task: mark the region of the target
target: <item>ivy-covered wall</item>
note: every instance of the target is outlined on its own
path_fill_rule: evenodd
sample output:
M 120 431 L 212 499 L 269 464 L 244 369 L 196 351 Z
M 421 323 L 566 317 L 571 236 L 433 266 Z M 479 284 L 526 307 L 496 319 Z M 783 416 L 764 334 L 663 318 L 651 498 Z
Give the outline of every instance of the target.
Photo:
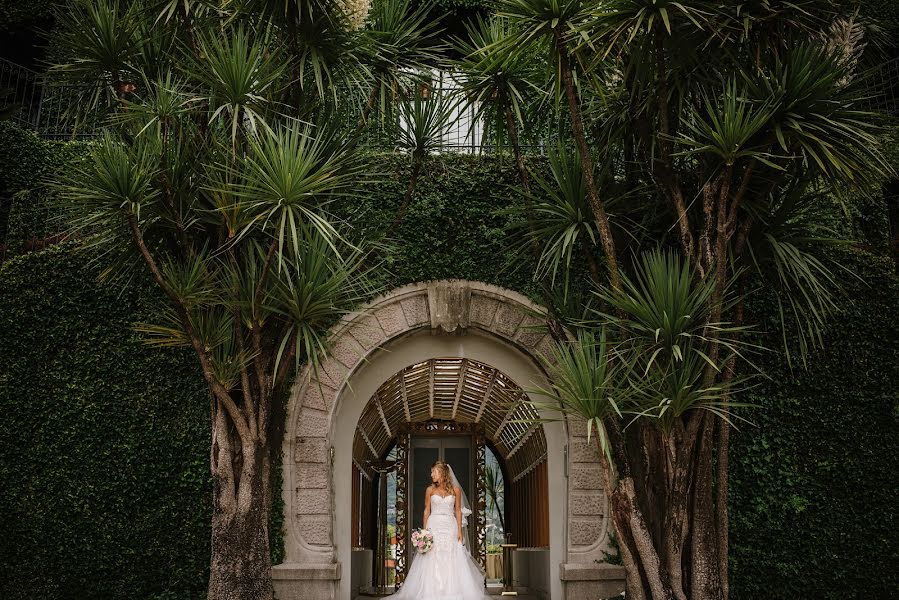
M 46 236 L 57 231 L 47 199 L 49 191 L 41 182 L 61 169 L 68 168 L 85 155 L 85 144 L 81 142 L 47 142 L 33 132 L 19 128 L 9 121 L 0 121 L 0 261 L 6 256 L 17 254 L 31 248 Z
M 0 512 L 9 524 L 0 540 L 0 597 L 13 599 L 96 598 L 204 598 L 209 556 L 208 396 L 191 352 L 154 349 L 143 345 L 129 327 L 134 320 L 149 319 L 159 295 L 147 278 L 136 282 L 122 294 L 95 283 L 87 256 L 73 254 L 68 244 L 11 258 L 0 266 L 0 455 Z M 871 252 L 846 249 L 840 259 L 867 282 L 849 281 L 850 302 L 830 327 L 826 349 L 815 357 L 808 372 L 790 370 L 781 356 L 772 353 L 761 359 L 771 378 L 751 391 L 748 399 L 764 406 L 748 415 L 758 427 L 744 426 L 733 435 L 731 530 L 732 599 L 737 600 L 887 598 L 899 585 L 896 502 L 892 492 L 899 477 L 897 421 L 899 346 L 899 282 L 892 262 Z M 389 233 L 397 245 L 387 258 L 390 288 L 414 281 L 452 277 L 476 279 L 521 291 L 538 301 L 527 270 L 508 270 L 509 250 L 503 230 L 507 219 L 496 211 L 511 204 L 512 162 L 466 156 L 434 158 L 422 172 L 417 194 L 401 225 Z M 362 235 L 383 232 L 403 198 L 409 167 L 408 157 L 380 154 L 372 159 L 384 177 L 361 199 L 334 207 Z M 31 202 L 14 204 L 13 212 L 40 213 L 43 194 L 32 177 L 49 155 L 57 168 L 65 168 L 59 153 L 78 156 L 78 146 L 47 144 L 24 133 L 22 149 L 2 147 L 4 189 L 32 188 Z M 775 348 L 780 340 L 771 300 L 760 293 L 748 309 L 769 332 L 762 341 Z M 867 215 L 867 208 L 844 225 L 847 232 L 882 231 L 883 215 Z M 19 219 L 11 237 L 28 238 L 27 219 Z M 281 559 L 280 537 L 275 533 L 272 552 L 275 563 Z M 274 533 L 279 530 L 281 506 L 273 507 Z
M 893 261 L 866 253 L 844 252 L 837 258 L 864 281 L 848 280 L 849 299 L 826 332 L 825 347 L 814 356 L 807 372 L 789 370 L 780 354 L 764 355 L 759 363 L 769 377 L 743 397 L 763 407 L 744 413 L 752 422 L 732 434 L 731 469 L 730 569 L 733 600 L 835 600 L 892 598 L 899 589 L 899 518 L 895 484 L 899 479 L 899 317 L 899 283 Z M 748 307 L 748 318 L 760 323 L 764 333 L 756 340 L 775 349 L 782 340 L 774 299 L 759 293 Z
M 384 266 L 390 273 L 386 283 L 387 289 L 431 279 L 458 278 L 477 280 L 517 290 L 539 302 L 539 294 L 531 280 L 532 265 L 514 268 L 505 228 L 511 219 L 499 213 L 511 204 L 511 187 L 518 182 L 514 163 L 508 158 L 503 160 L 460 154 L 431 159 L 425 164 L 408 211 L 397 227 L 389 227 L 405 194 L 411 169 L 408 156 L 384 153 L 371 156 L 372 170 L 378 182 L 366 191 L 363 198 L 344 201 L 331 208 L 336 215 L 352 224 L 356 235 L 369 239 L 377 239 L 387 231 L 385 242 L 393 245 L 385 260 Z M 541 159 L 530 158 L 531 165 Z
M 196 598 L 203 589 L 208 571 L 211 489 L 208 463 L 210 436 L 208 397 L 196 359 L 187 352 L 152 350 L 130 331 L 130 322 L 148 318 L 160 295 L 145 280 L 118 295 L 115 290 L 95 284 L 85 256 L 72 254 L 70 243 L 10 259 L 0 267 L 0 460 L 0 512 L 3 523 L 0 539 L 0 597 L 7 599 Z

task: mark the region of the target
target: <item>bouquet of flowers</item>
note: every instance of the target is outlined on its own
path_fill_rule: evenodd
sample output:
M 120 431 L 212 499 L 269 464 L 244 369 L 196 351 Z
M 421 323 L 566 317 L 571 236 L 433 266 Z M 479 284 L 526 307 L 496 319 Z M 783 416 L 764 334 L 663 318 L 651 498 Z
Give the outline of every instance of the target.
M 425 553 L 429 551 L 433 545 L 434 539 L 433 535 L 430 530 L 424 528 L 414 529 L 411 535 L 411 541 L 419 553 Z

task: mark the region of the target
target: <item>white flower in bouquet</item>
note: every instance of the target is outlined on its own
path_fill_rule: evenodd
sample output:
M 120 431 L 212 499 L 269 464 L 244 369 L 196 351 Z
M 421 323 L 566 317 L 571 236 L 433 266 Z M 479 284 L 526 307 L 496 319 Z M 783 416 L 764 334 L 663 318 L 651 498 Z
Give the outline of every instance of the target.
M 411 541 L 419 553 L 425 553 L 429 551 L 433 545 L 434 538 L 430 530 L 423 528 L 413 530 L 411 537 Z

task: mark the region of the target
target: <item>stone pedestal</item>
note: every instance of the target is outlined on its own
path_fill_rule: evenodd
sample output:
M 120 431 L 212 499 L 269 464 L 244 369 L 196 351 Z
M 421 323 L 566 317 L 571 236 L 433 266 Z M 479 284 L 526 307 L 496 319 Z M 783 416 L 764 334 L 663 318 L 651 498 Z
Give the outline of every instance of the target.
M 283 563 L 272 567 L 272 576 L 275 595 L 275 600 L 334 600 L 337 596 L 337 586 L 341 576 L 341 563 L 334 563 L 319 565 L 305 565 L 297 563 Z
M 352 554 L 352 576 L 351 596 L 355 597 L 361 593 L 370 589 L 374 580 L 373 567 L 374 562 L 373 557 L 374 552 L 370 549 L 353 549 Z
M 565 600 L 592 600 L 610 598 L 621 594 L 625 588 L 625 573 L 624 566 L 599 564 L 591 565 L 567 563 L 560 565 L 560 579 L 564 582 L 565 590 Z

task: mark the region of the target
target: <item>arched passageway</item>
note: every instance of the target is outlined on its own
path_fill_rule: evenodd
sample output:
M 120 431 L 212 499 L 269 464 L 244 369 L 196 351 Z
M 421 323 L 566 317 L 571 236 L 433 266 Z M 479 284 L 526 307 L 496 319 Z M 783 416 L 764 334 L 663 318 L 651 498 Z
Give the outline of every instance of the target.
M 533 546 L 517 553 L 515 561 L 519 584 L 545 599 L 611 596 L 619 592 L 624 579 L 620 568 L 602 563 L 610 546 L 606 501 L 602 492 L 595 446 L 586 443 L 586 428 L 581 421 L 546 422 L 526 434 L 502 421 L 507 411 L 490 409 L 483 402 L 491 378 L 497 394 L 504 388 L 495 381 L 509 379 L 508 390 L 529 390 L 550 385 L 538 357 L 551 347 L 550 336 L 533 328 L 540 323 L 542 309 L 520 294 L 481 282 L 446 280 L 409 285 L 392 291 L 342 320 L 330 333 L 331 353 L 317 374 L 307 367 L 296 380 L 288 402 L 282 453 L 285 561 L 273 567 L 273 579 L 278 600 L 349 600 L 369 582 L 352 579 L 363 570 L 354 565 L 354 482 L 354 457 L 359 447 L 356 430 L 362 422 L 369 440 L 361 440 L 373 457 L 383 452 L 384 442 L 376 428 L 385 425 L 378 410 L 365 411 L 379 391 L 406 385 L 408 400 L 409 377 L 428 391 L 415 407 L 416 415 L 427 406 L 428 422 L 461 423 L 460 417 L 484 406 L 481 417 L 485 443 L 489 433 L 506 468 L 522 476 L 520 512 L 510 511 L 510 525 L 523 534 L 528 528 L 514 519 L 532 520 L 544 501 L 548 518 L 545 545 L 534 535 Z M 537 461 L 541 434 L 545 444 L 545 461 Z M 526 483 L 543 469 L 546 481 Z M 463 393 L 455 403 L 463 364 Z M 452 365 L 447 374 L 431 365 Z M 435 417 L 448 415 L 450 419 L 430 419 L 432 402 Z M 457 420 L 446 403 L 451 396 Z M 411 404 L 409 417 L 404 423 L 414 425 Z M 464 387 L 470 376 L 472 386 L 467 393 Z

